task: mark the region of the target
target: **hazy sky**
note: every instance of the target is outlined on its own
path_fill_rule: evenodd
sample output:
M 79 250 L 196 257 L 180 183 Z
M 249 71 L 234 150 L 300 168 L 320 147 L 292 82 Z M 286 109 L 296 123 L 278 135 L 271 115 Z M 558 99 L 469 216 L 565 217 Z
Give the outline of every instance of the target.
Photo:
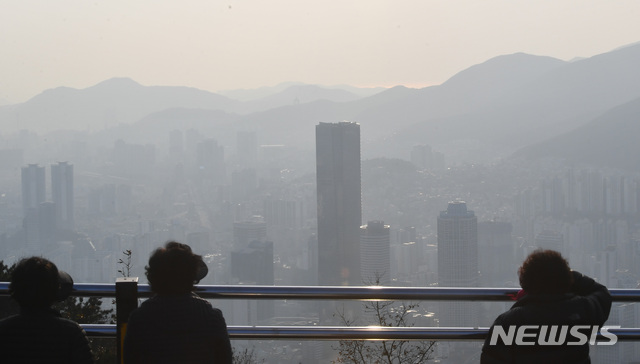
M 290 81 L 330 85 L 385 86 L 403 85 L 415 87 L 441 83 L 458 71 L 498 55 L 520 52 L 551 56 L 566 60 L 598 54 L 640 40 L 640 1 L 636 0 L 458 0 L 362 0 L 318 1 L 296 0 L 119 0 L 99 1 L 77 0 L 0 0 L 0 101 L 22 102 L 46 89 L 61 86 L 85 88 L 112 77 L 129 77 L 144 85 L 184 85 L 211 91 L 239 88 L 250 88 Z

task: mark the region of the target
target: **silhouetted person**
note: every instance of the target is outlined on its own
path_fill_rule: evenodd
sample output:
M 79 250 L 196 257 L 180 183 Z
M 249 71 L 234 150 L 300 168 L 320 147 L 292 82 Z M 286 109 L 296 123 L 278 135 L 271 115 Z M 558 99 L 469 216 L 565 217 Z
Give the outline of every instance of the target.
M 568 263 L 558 252 L 550 250 L 539 250 L 530 254 L 519 269 L 519 278 L 522 289 L 517 296 L 517 301 L 512 308 L 498 317 L 491 328 L 482 350 L 481 363 L 542 363 L 546 364 L 557 363 L 590 363 L 589 347 L 593 326 L 602 326 L 609 316 L 612 299 L 606 287 L 590 278 L 570 269 Z M 516 338 L 509 344 L 498 338 L 492 345 L 491 340 L 496 327 L 501 326 L 506 333 L 512 325 L 519 328 L 525 325 L 538 325 L 538 329 L 530 327 L 522 332 L 528 334 L 519 345 Z M 541 335 L 543 340 L 560 341 L 558 345 L 541 345 L 539 340 Z M 572 335 L 571 329 L 579 325 L 589 327 L 580 329 L 581 336 Z M 546 326 L 544 334 L 540 327 Z M 566 344 L 573 341 L 573 345 Z M 553 332 L 552 325 L 556 327 Z
M 175 242 L 169 242 L 164 247 L 156 249 L 150 257 L 146 272 L 151 289 L 156 295 L 142 303 L 130 316 L 124 343 L 124 359 L 126 364 L 155 363 L 232 363 L 232 352 L 226 325 L 222 312 L 192 292 L 195 284 L 207 274 L 207 268 L 201 256 L 194 254 L 189 246 Z
M 0 363 L 70 363 L 77 364 L 93 363 L 93 356 L 85 332 L 77 323 L 60 317 L 59 313 L 51 309 L 54 302 L 64 300 L 71 292 L 73 281 L 69 275 L 57 269 L 56 265 L 46 259 L 38 257 L 31 257 L 20 261 L 13 272 L 9 289 L 11 297 L 17 301 L 20 307 L 20 313 L 0 321 Z

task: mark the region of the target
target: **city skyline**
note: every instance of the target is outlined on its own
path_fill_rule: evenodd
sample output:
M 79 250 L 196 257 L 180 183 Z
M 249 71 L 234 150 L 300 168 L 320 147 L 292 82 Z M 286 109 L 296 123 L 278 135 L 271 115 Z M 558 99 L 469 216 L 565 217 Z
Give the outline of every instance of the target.
M 41 226 L 41 216 L 51 215 L 55 203 L 41 204 L 43 214 L 22 218 L 20 197 L 21 167 L 1 172 L 6 192 L 2 202 L 10 208 L 1 210 L 5 230 L 0 233 L 2 256 L 9 264 L 16 254 L 32 251 L 45 255 L 80 282 L 109 283 L 115 279 L 122 250 L 132 249 L 132 276 L 143 277 L 147 255 L 163 241 L 172 240 L 189 243 L 197 253 L 205 256 L 211 272 L 202 284 L 226 285 L 261 280 L 262 284 L 303 286 L 316 283 L 312 237 L 321 223 L 312 212 L 316 211 L 313 154 L 301 164 L 307 169 L 298 170 L 296 150 L 273 159 L 273 153 L 259 153 L 251 174 L 259 182 L 238 195 L 231 177 L 215 186 L 197 184 L 197 175 L 169 179 L 183 162 L 172 157 L 189 148 L 176 148 L 168 143 L 151 146 L 158 158 L 134 158 L 138 151 L 117 143 L 109 150 L 89 145 L 83 154 L 69 159 L 73 165 L 77 225 L 75 231 L 56 236 L 51 226 Z M 484 287 L 517 287 L 517 266 L 527 254 L 542 245 L 535 237 L 548 230 L 566 237 L 562 244 L 572 267 L 614 288 L 636 287 L 639 269 L 637 248 L 640 175 L 632 172 L 609 171 L 554 165 L 535 166 L 524 164 L 462 165 L 443 168 L 418 160 L 411 164 L 411 152 L 404 159 L 372 159 L 353 164 L 346 171 L 360 171 L 361 191 L 349 193 L 350 197 L 361 197 L 366 225 L 383 225 L 386 234 L 371 234 L 369 242 L 389 243 L 390 286 L 417 287 L 473 285 Z M 336 312 L 333 306 L 320 313 L 294 301 L 269 305 L 246 300 L 240 304 L 222 300 L 219 304 L 233 325 L 289 325 L 291 317 L 306 324 L 318 324 Z M 472 262 L 473 249 L 458 249 L 457 258 L 449 267 L 463 275 L 468 268 L 481 274 L 478 278 L 445 282 L 447 273 L 438 273 L 438 267 L 447 267 L 438 258 L 438 252 L 446 252 L 447 231 L 440 230 L 443 219 L 460 217 L 484 226 L 482 266 Z M 488 322 L 475 323 L 477 316 L 486 321 L 500 313 L 500 303 L 487 307 L 474 303 L 454 302 L 439 310 L 435 303 L 425 302 L 416 315 L 417 325 L 487 326 Z M 234 235 L 239 240 L 265 240 L 270 243 L 244 250 L 246 259 L 233 258 Z M 361 244 L 361 277 L 367 276 L 365 262 L 372 257 L 376 259 L 374 273 L 386 270 L 384 254 L 367 255 Z M 245 166 L 240 150 L 225 156 L 223 165 L 231 171 Z M 328 128 L 362 128 L 356 123 L 321 123 Z M 333 155 L 341 140 L 337 137 L 330 148 L 321 149 L 319 155 Z M 358 143 L 352 139 L 347 142 L 353 162 L 357 157 Z M 625 316 L 624 327 L 633 327 L 638 318 Z M 461 208 L 460 194 L 474 212 Z M 119 190 L 128 207 L 119 209 Z M 347 312 L 357 314 L 360 304 L 356 302 Z M 258 250 L 263 251 L 258 263 L 252 259 Z M 255 216 L 253 225 L 244 221 L 259 213 L 265 218 Z M 247 234 L 234 234 L 234 228 L 243 228 Z M 446 211 L 438 211 L 450 201 L 455 201 Z M 40 144 L 35 143 L 28 152 L 40 150 Z M 254 261 L 241 267 L 239 261 Z M 129 173 L 145 169 L 148 173 Z M 455 315 L 457 322 L 446 320 Z

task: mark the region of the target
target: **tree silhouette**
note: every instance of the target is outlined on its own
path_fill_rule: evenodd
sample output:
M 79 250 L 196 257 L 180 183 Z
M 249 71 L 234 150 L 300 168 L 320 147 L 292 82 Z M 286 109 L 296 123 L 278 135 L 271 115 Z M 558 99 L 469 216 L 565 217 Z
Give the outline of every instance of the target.
M 118 273 L 122 274 L 122 276 L 126 278 L 130 277 L 132 266 L 132 250 L 127 249 L 122 252 L 124 256 L 124 258 L 120 258 L 117 263 L 121 265 L 121 269 L 118 270 Z
M 258 359 L 255 352 L 255 348 L 252 347 L 251 349 L 247 348 L 237 351 L 234 348 L 233 353 L 233 364 L 247 364 L 264 363 L 266 359 Z
M 19 307 L 15 301 L 8 296 L 0 296 L 0 319 L 19 313 Z M 9 267 L 2 261 L 0 261 L 0 282 L 10 282 L 11 278 L 11 274 L 13 270 L 13 266 Z
M 408 364 L 421 363 L 429 360 L 435 349 L 436 341 L 380 340 L 382 341 L 340 340 L 338 347 L 332 347 L 338 351 L 338 358 L 332 363 L 376 364 L 380 363 L 397 364 Z M 365 324 L 386 327 L 411 327 L 415 324 L 409 320 L 412 312 L 419 307 L 419 303 L 397 303 L 393 301 L 374 301 L 363 303 L 365 317 L 372 321 Z M 343 311 L 338 310 L 335 315 L 346 326 L 355 326 L 357 322 L 346 317 Z M 376 276 L 373 285 L 380 285 L 380 277 Z

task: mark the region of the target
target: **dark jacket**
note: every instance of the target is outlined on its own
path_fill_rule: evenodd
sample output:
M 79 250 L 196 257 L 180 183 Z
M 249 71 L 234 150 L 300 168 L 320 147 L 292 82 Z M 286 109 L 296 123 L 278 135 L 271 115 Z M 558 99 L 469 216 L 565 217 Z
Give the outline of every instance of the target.
M 161 295 L 153 297 L 142 303 L 140 307 L 132 312 L 127 326 L 124 344 L 124 362 L 128 364 L 159 363 L 232 363 L 231 347 L 225 321 L 221 311 L 215 308 L 207 301 L 193 294 L 175 296 Z
M 61 318 L 54 310 L 40 311 L 32 311 L 23 309 L 20 314 L 6 318 L 0 322 L 0 362 L 10 364 L 24 363 L 35 364 L 39 363 L 64 364 L 89 364 L 94 362 L 88 339 L 83 329 L 75 322 Z
M 529 294 L 525 295 L 514 304 L 511 309 L 498 317 L 491 328 L 482 350 L 481 363 L 485 364 L 496 363 L 542 363 L 546 364 L 559 363 L 590 363 L 589 352 L 589 343 L 582 345 L 561 345 L 555 346 L 535 344 L 531 346 L 517 345 L 504 345 L 503 341 L 498 339 L 496 345 L 489 345 L 495 326 L 501 325 L 506 332 L 510 325 L 520 326 L 525 325 L 577 325 L 603 325 L 609 316 L 612 299 L 606 287 L 596 282 L 592 279 L 574 271 L 574 282 L 570 293 L 562 294 L 541 294 L 537 295 Z M 534 338 L 526 341 L 535 341 Z

